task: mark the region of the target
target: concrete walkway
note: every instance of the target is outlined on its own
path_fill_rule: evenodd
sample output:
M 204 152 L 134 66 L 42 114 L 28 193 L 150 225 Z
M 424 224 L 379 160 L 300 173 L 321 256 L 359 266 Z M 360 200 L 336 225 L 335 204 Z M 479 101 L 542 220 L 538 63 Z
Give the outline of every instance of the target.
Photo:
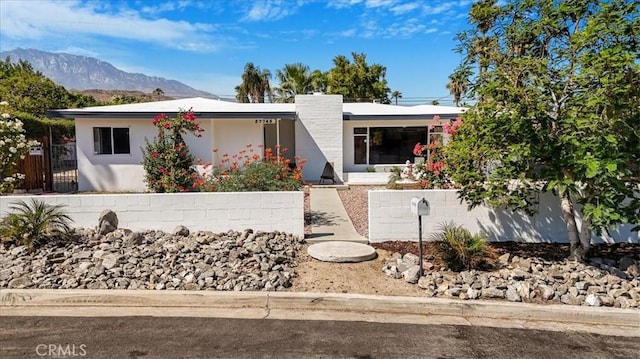
M 344 241 L 360 243 L 368 243 L 368 239 L 357 233 L 343 205 L 336 188 L 326 187 L 311 187 L 310 192 L 310 206 L 312 222 L 312 233 L 310 237 L 306 238 L 307 242 L 314 243 L 332 241 Z
M 168 317 L 198 317 L 311 320 L 369 321 L 385 323 L 438 324 L 489 327 L 572 331 L 632 337 L 640 337 L 640 311 L 632 309 L 559 305 L 542 305 L 481 300 L 467 301 L 452 299 L 417 297 L 394 297 L 356 294 L 321 293 L 270 292 L 163 291 L 147 290 L 77 290 L 1 289 L 0 294 L 0 321 L 3 316 L 65 316 L 84 317 L 145 316 Z

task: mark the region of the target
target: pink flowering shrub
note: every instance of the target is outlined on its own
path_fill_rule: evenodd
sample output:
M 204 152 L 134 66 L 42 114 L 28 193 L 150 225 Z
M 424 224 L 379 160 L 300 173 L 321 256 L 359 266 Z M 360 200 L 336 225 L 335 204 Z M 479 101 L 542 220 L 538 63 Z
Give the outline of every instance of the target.
M 447 165 L 444 160 L 443 145 L 440 141 L 434 141 L 429 144 L 425 145 L 418 143 L 414 146 L 413 152 L 415 156 L 423 156 L 427 157 L 425 163 L 416 165 L 414 172 L 413 179 L 417 181 L 422 189 L 445 189 L 456 188 L 447 171 Z M 462 119 L 458 117 L 455 121 L 442 124 L 443 130 L 450 137 L 456 135 L 462 123 Z M 434 116 L 435 120 L 439 121 L 439 116 Z
M 190 153 L 188 147 L 183 139 L 183 135 L 190 133 L 200 138 L 203 130 L 196 121 L 196 117 L 191 110 L 187 111 L 181 110 L 175 118 L 170 118 L 164 114 L 157 115 L 153 120 L 153 124 L 158 129 L 158 134 L 151 142 L 146 138 L 146 145 L 143 149 L 143 165 L 145 172 L 145 181 L 149 189 L 154 192 L 185 192 L 193 189 L 194 179 L 196 172 L 193 167 L 194 158 Z

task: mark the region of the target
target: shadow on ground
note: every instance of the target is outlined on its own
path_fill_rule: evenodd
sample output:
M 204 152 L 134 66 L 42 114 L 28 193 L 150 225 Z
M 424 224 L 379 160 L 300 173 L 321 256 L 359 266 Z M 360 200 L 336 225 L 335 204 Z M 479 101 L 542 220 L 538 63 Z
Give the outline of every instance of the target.
M 337 225 L 336 220 L 339 219 L 339 216 L 325 212 L 321 211 L 315 211 L 311 210 L 309 213 L 305 213 L 305 225 L 328 226 L 333 226 Z

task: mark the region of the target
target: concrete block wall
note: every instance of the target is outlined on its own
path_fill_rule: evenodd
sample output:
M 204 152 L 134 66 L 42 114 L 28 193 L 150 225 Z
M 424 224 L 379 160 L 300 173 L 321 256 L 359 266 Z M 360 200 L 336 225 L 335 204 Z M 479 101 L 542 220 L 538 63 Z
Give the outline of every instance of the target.
M 468 212 L 466 203 L 460 203 L 455 190 L 372 190 L 368 192 L 369 208 L 369 241 L 374 243 L 395 240 L 418 241 L 418 217 L 411 212 L 410 207 L 411 198 L 425 198 L 430 204 L 430 215 L 422 217 L 422 230 L 423 240 L 428 240 L 430 234 L 438 231 L 438 227 L 445 222 L 453 221 L 474 233 L 485 233 L 491 241 L 558 242 L 568 242 L 567 233 L 559 202 L 552 194 L 544 194 L 540 196 L 539 214 L 533 217 L 503 209 L 496 209 L 486 206 L 479 206 Z M 595 242 L 617 242 L 640 243 L 640 232 L 631 232 L 632 225 L 620 225 L 608 235 L 591 238 Z
M 191 193 L 167 194 L 117 194 L 6 196 L 0 196 L 0 216 L 6 215 L 10 210 L 10 206 L 17 201 L 23 200 L 27 202 L 32 198 L 52 204 L 61 204 L 65 206 L 65 210 L 74 221 L 74 226 L 88 228 L 97 226 L 100 213 L 106 209 L 111 209 L 118 215 L 119 227 L 134 230 L 162 230 L 170 233 L 178 225 L 184 225 L 193 231 L 206 230 L 217 232 L 225 232 L 229 230 L 241 231 L 250 228 L 256 231 L 279 231 L 293 234 L 300 237 L 304 237 L 304 195 L 302 191 L 291 192 Z
M 332 162 L 335 171 L 336 179 L 342 181 L 343 173 L 343 104 L 341 95 L 296 95 L 295 100 L 295 107 L 298 118 L 295 128 L 295 139 L 296 155 L 306 159 L 303 176 L 308 181 L 319 181 L 326 162 Z

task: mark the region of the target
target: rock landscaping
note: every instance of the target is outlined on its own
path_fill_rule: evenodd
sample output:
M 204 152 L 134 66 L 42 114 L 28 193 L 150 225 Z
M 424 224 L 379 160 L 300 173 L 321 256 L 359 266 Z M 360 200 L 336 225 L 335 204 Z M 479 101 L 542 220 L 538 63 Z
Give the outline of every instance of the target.
M 155 231 L 133 232 L 127 229 L 113 229 L 111 218 L 105 213 L 98 229 L 77 229 L 72 241 L 64 242 L 48 242 L 31 253 L 25 245 L 0 245 L 0 288 L 70 289 L 75 288 L 98 289 L 151 289 L 162 290 L 281 291 L 291 286 L 292 279 L 296 276 L 295 268 L 297 255 L 302 243 L 298 237 L 279 232 L 229 231 L 225 233 L 215 233 L 202 231 L 191 233 L 183 226 L 177 227 L 173 233 Z
M 386 275 L 412 283 L 425 290 L 426 296 L 468 299 L 498 299 L 516 302 L 549 303 L 594 306 L 609 306 L 623 308 L 640 308 L 640 261 L 625 255 L 618 260 L 595 257 L 586 264 L 567 260 L 553 261 L 537 258 L 526 258 L 506 253 L 499 257 L 495 265 L 499 269 L 491 271 L 474 270 L 455 272 L 443 268 L 437 269 L 431 261 L 423 262 L 424 275 L 419 277 L 419 257 L 412 253 L 401 254 L 397 252 L 384 264 L 382 269 Z

